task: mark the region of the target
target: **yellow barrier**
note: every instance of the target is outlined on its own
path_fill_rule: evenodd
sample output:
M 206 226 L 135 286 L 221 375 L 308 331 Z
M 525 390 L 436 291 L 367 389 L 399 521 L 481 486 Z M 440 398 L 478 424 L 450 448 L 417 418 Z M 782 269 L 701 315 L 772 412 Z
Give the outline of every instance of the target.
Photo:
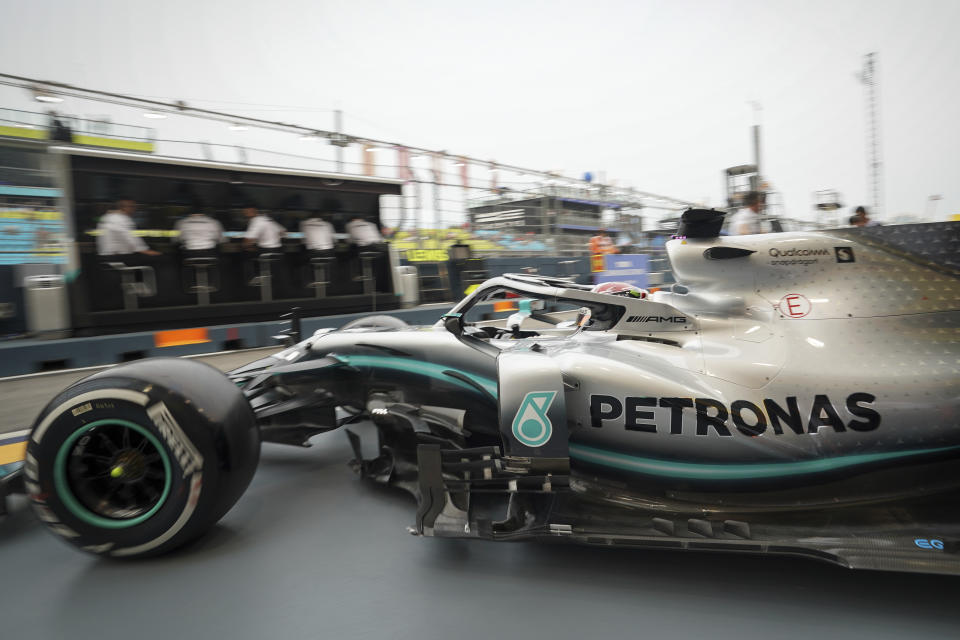
M 12 126 L 0 126 L 0 136 L 23 138 L 27 139 L 44 140 L 48 138 L 48 131 L 45 129 L 41 129 Z
M 4 445 L 0 445 L 0 465 L 4 465 L 23 460 L 25 457 L 25 451 L 27 444 L 26 437 L 23 442 L 18 442 Z
M 36 211 L 24 209 L 9 209 L 5 210 L 0 210 L 0 219 L 42 220 L 59 220 L 63 217 L 60 211 Z
M 72 141 L 76 144 L 138 151 L 147 152 L 154 152 L 154 143 L 147 141 L 131 140 L 79 134 L 73 134 Z
M 426 249 L 422 250 L 414 249 L 408 249 L 406 252 L 406 259 L 411 262 L 439 262 L 448 260 L 448 255 L 446 251 L 442 249 Z
M 145 229 L 143 230 L 134 230 L 131 235 L 150 238 L 157 237 L 179 237 L 179 231 L 175 230 L 153 229 Z M 89 236 L 95 237 L 102 234 L 100 230 L 94 229 L 83 232 Z
M 426 229 L 419 233 L 404 231 L 396 233 L 391 239 L 393 246 L 399 251 L 422 250 L 447 250 L 452 244 L 464 243 L 470 245 L 474 252 L 496 251 L 502 248 L 498 244 L 486 239 L 473 237 L 466 231 L 458 229 L 444 230 Z

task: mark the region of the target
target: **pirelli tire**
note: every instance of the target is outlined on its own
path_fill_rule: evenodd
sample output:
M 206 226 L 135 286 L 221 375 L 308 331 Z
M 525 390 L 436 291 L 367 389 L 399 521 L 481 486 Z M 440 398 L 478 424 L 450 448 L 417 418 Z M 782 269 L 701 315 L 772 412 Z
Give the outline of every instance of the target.
M 73 545 L 94 554 L 115 557 L 144 557 L 162 554 L 193 540 L 208 530 L 231 508 L 249 485 L 259 460 L 260 440 L 255 416 L 240 389 L 214 367 L 195 361 L 160 357 L 120 366 L 90 376 L 59 393 L 37 417 L 28 442 L 23 476 L 35 512 L 50 530 Z

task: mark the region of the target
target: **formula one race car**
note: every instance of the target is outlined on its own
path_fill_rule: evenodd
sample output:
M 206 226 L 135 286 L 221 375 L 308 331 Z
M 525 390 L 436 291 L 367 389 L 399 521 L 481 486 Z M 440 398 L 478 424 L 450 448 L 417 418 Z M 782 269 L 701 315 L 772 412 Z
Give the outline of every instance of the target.
M 557 539 L 587 544 L 807 555 L 851 567 L 960 574 L 960 264 L 960 224 L 937 224 L 716 238 L 722 214 L 699 210 L 686 212 L 679 236 L 666 245 L 678 283 L 655 293 L 625 285 L 594 287 L 547 276 L 507 275 L 486 281 L 431 327 L 408 327 L 394 317 L 377 316 L 338 330 L 322 330 L 272 356 L 223 374 L 204 364 L 178 359 L 145 360 L 99 372 L 61 392 L 40 414 L 29 437 L 22 476 L 34 509 L 50 530 L 88 552 L 111 556 L 142 556 L 163 553 L 203 533 L 237 501 L 255 472 L 261 440 L 303 446 L 315 434 L 363 421 L 376 443 L 347 428 L 356 457 L 352 465 L 362 476 L 411 491 L 419 501 L 413 531 L 422 535 L 500 540 Z

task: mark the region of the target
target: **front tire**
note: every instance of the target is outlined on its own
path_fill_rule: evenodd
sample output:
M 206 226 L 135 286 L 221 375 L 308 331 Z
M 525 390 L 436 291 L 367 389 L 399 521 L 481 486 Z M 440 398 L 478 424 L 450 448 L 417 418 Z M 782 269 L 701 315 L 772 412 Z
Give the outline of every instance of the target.
M 140 361 L 101 372 L 80 381 L 54 398 L 38 417 L 28 443 L 24 472 L 27 490 L 37 515 L 51 531 L 87 552 L 118 557 L 144 557 L 167 552 L 203 534 L 229 510 L 250 483 L 259 457 L 259 435 L 254 415 L 240 390 L 215 368 L 195 361 L 167 358 Z

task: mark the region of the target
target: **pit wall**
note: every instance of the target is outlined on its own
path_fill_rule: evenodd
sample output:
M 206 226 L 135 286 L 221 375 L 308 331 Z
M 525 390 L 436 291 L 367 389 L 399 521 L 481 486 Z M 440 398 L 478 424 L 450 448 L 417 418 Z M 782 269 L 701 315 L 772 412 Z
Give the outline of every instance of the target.
M 185 330 L 181 332 L 149 331 L 109 335 L 55 339 L 20 339 L 0 341 L 0 377 L 116 363 L 150 357 L 191 355 L 280 344 L 273 337 L 289 325 L 284 320 L 227 324 Z M 576 274 L 578 283 L 591 283 L 589 258 L 525 257 L 487 258 L 486 265 L 490 277 L 512 272 L 521 274 L 528 268 L 536 269 L 540 275 L 565 277 Z M 381 313 L 401 318 L 409 324 L 432 324 L 463 295 L 463 287 L 453 261 L 449 261 L 451 302 L 405 309 L 397 309 Z M 301 332 L 304 337 L 321 328 L 339 327 L 353 319 L 371 315 L 371 311 L 346 314 L 303 318 Z M 11 275 L 7 280 L 7 293 L 18 301 L 17 310 L 22 311 L 22 295 L 15 297 L 23 289 L 16 287 Z M 18 314 L 4 328 L 11 334 L 24 331 L 23 317 Z M 564 264 L 568 259 L 576 262 Z
M 285 320 L 267 322 L 230 324 L 178 331 L 143 332 L 124 334 L 48 340 L 12 340 L 0 344 L 0 377 L 124 362 L 143 358 L 160 356 L 171 357 L 277 345 L 281 344 L 274 337 L 290 325 Z M 430 307 L 391 311 L 384 314 L 397 317 L 412 325 L 434 323 L 451 305 L 431 305 Z M 318 329 L 341 326 L 354 319 L 370 315 L 370 312 L 306 318 L 301 319 L 301 336 L 306 337 Z

